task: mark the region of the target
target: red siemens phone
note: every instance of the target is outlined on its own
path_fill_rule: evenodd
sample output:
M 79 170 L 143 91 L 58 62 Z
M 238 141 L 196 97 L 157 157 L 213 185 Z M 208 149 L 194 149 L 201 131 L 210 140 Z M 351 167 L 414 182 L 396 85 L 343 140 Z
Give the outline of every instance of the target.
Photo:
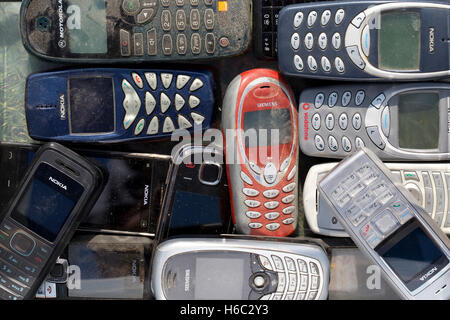
M 225 141 L 225 150 L 230 193 L 232 204 L 233 220 L 239 233 L 255 235 L 286 236 L 293 233 L 297 227 L 298 205 L 297 171 L 298 163 L 298 138 L 297 111 L 292 93 L 288 85 L 276 71 L 265 69 L 253 69 L 237 76 L 228 86 L 224 99 L 222 114 L 222 122 Z

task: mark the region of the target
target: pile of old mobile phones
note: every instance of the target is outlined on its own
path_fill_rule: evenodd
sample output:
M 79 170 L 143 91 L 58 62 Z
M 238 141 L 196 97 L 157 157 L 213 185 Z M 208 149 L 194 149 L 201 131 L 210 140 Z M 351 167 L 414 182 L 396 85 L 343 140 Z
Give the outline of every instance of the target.
M 448 16 L 450 7 L 447 1 L 323 1 L 315 3 L 307 3 L 292 5 L 283 8 L 279 14 L 277 41 L 279 66 L 282 73 L 291 76 L 297 76 L 321 79 L 350 80 L 419 80 L 443 78 L 449 76 Z
M 175 1 L 161 0 L 79 0 L 61 1 L 56 4 L 49 0 L 27 0 L 22 3 L 20 17 L 20 27 L 23 44 L 28 51 L 36 56 L 54 61 L 86 63 L 105 62 L 121 62 L 186 61 L 234 56 L 246 50 L 250 42 L 251 28 L 251 1 L 179 0 Z
M 158 242 L 173 236 L 200 234 L 210 234 L 214 235 L 233 232 L 230 211 L 230 203 L 228 195 L 228 184 L 223 161 L 223 152 L 220 146 L 208 146 L 188 144 L 180 144 L 173 153 L 165 184 L 166 188 L 157 226 L 156 237 Z
M 320 181 L 318 187 L 320 193 L 328 204 L 336 217 L 359 248 L 374 263 L 380 267 L 385 278 L 402 299 L 450 299 L 450 242 L 448 238 L 422 207 L 418 206 L 410 194 L 401 186 L 394 183 L 394 178 L 388 168 L 369 149 L 363 148 L 344 160 Z
M 80 222 L 92 207 L 102 191 L 104 175 L 102 170 L 98 167 L 74 152 L 56 143 L 49 143 L 40 148 L 21 182 L 15 195 L 11 200 L 9 205 L 2 214 L 0 225 L 0 298 L 8 300 L 17 300 L 33 298 L 38 288 L 52 266 L 71 238 Z
M 280 74 L 273 70 L 265 69 L 253 69 L 238 75 L 229 85 L 224 97 L 222 117 L 222 129 L 224 134 L 227 170 L 230 182 L 230 197 L 232 201 L 233 220 L 239 233 L 256 235 L 279 236 L 286 236 L 295 232 L 297 226 L 298 206 L 298 137 L 297 112 L 294 99 L 289 87 Z
M 103 190 L 94 205 L 78 226 L 79 230 L 95 232 L 103 232 L 125 234 L 141 234 L 154 237 L 165 190 L 165 183 L 170 162 L 170 156 L 157 154 L 94 150 L 88 149 L 74 149 L 74 150 L 102 168 L 109 174 Z M 0 143 L 0 158 L 3 169 L 0 173 L 0 197 L 2 201 L 0 205 L 0 210 L 4 209 L 9 199 L 11 199 L 18 188 L 26 170 L 31 164 L 38 149 L 38 145 Z

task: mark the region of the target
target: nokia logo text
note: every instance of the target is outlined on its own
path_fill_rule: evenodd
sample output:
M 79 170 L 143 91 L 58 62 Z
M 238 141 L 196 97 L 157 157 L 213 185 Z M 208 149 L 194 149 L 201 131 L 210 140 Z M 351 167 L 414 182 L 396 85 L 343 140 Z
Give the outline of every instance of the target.
M 434 267 L 431 269 L 425 274 L 421 277 L 420 278 L 421 281 L 424 281 L 434 273 L 437 271 L 437 267 Z
M 67 191 L 67 186 L 60 182 L 54 178 L 50 176 L 49 179 L 50 181 L 56 185 L 57 185 L 61 188 Z

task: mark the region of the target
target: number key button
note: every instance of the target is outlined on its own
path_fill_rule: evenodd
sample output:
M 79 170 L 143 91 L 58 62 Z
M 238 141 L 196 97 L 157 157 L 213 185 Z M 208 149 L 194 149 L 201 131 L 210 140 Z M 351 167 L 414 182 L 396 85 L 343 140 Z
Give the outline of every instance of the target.
M 288 193 L 288 192 L 292 192 L 295 188 L 296 187 L 296 183 L 294 182 L 292 183 L 291 183 L 287 185 L 282 188 L 283 192 Z
M 327 48 L 328 39 L 326 33 L 321 33 L 318 38 L 318 44 L 321 49 L 324 50 Z
M 270 231 L 275 231 L 280 228 L 280 224 L 278 223 L 273 222 L 275 223 L 270 223 L 266 225 L 266 229 L 268 229 Z
M 307 21 L 307 25 L 308 27 L 312 27 L 315 23 L 317 19 L 317 15 L 318 15 L 316 11 L 312 11 L 308 14 Z
M 339 117 L 338 124 L 339 122 L 339 126 L 342 130 L 346 130 L 348 125 L 348 118 L 346 113 L 342 113 Z
M 334 62 L 336 70 L 340 73 L 344 73 L 345 71 L 345 66 L 343 61 L 340 57 L 336 57 Z
M 291 40 L 291 46 L 294 50 L 298 50 L 300 46 L 300 37 L 298 33 L 294 33 L 293 35 L 292 33 Z
M 209 8 L 205 10 L 204 19 L 204 23 L 207 30 L 212 30 L 214 27 L 214 13 L 213 9 Z
M 186 28 L 186 14 L 184 10 L 177 10 L 176 15 L 176 26 L 178 31 L 184 31 Z
M 317 109 L 321 107 L 322 106 L 325 99 L 325 95 L 322 93 L 318 93 L 315 97 L 315 101 L 314 104 L 316 109 L 317 107 Z
M 336 104 L 338 100 L 338 94 L 337 92 L 333 92 L 329 95 L 328 100 L 328 106 L 330 107 L 334 107 Z
M 322 26 L 324 26 L 328 24 L 331 17 L 331 12 L 330 10 L 326 10 L 322 13 L 321 17 L 321 21 L 320 21 Z
M 307 49 L 310 50 L 313 48 L 314 44 L 314 38 L 312 34 L 313 33 L 310 33 L 306 34 L 306 35 L 304 39 L 304 44 Z
M 323 70 L 323 71 L 327 72 L 330 72 L 331 70 L 331 64 L 328 58 L 324 56 L 322 56 L 321 61 L 321 66 Z
M 328 145 L 331 151 L 335 151 L 334 152 L 338 150 L 338 143 L 335 137 L 331 135 L 328 138 Z
M 304 63 L 302 58 L 300 56 L 296 55 L 294 57 L 294 64 L 295 68 L 299 71 L 303 71 L 304 67 Z
M 317 70 L 317 62 L 314 57 L 310 56 L 308 56 L 307 60 L 308 68 L 309 68 L 311 72 L 316 72 Z
M 334 21 L 335 19 L 335 24 L 338 25 L 343 21 L 345 16 L 345 12 L 344 9 L 338 9 L 335 15 Z
M 165 31 L 170 31 L 171 29 L 171 14 L 169 10 L 163 10 L 161 16 L 161 21 L 162 29 Z
M 360 106 L 363 102 L 365 98 L 365 92 L 363 90 L 359 90 L 359 92 L 358 90 L 355 96 L 355 104 L 358 106 Z
M 326 126 L 328 130 L 332 130 L 334 128 L 335 122 L 334 115 L 332 113 L 328 113 L 330 114 L 327 114 L 325 121 Z
M 317 113 L 313 115 L 311 122 L 312 126 L 315 130 L 319 130 L 321 125 L 321 118 L 319 113 Z
M 263 196 L 268 199 L 272 199 L 277 197 L 279 194 L 279 190 L 275 189 L 269 189 L 271 190 L 266 190 L 263 192 Z
M 159 129 L 159 121 L 157 116 L 154 116 L 150 122 L 150 123 L 147 130 L 147 135 L 153 135 L 158 133 Z
M 317 150 L 322 151 L 324 150 L 325 144 L 323 139 L 320 135 L 316 135 L 314 139 L 315 145 L 317 149 Z
M 190 13 L 190 26 L 192 30 L 199 30 L 200 28 L 200 13 L 198 9 L 192 9 Z
M 297 12 L 294 17 L 294 23 L 293 21 L 294 28 L 299 28 L 303 21 L 304 16 L 303 12 Z
M 362 118 L 360 114 L 358 113 L 357 113 L 353 115 L 352 120 L 352 124 L 355 130 L 359 130 L 361 128 L 362 122 Z
M 342 39 L 340 34 L 336 32 L 336 33 L 333 34 L 331 42 L 333 47 L 335 50 L 339 50 L 341 46 Z
M 163 124 L 163 132 L 166 133 L 172 132 L 175 131 L 175 127 L 171 118 L 167 117 L 166 117 Z

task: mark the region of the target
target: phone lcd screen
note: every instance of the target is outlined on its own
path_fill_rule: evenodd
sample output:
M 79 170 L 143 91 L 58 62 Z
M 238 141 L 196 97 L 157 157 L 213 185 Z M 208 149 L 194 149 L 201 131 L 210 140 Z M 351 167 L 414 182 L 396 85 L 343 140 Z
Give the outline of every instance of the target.
M 269 144 L 276 145 L 289 144 L 292 140 L 292 127 L 290 109 L 288 108 L 281 109 L 274 109 L 262 110 L 246 112 L 244 115 L 244 131 L 247 135 L 247 137 L 251 137 L 252 132 L 248 130 L 254 131 L 256 135 L 256 139 L 252 139 L 246 138 L 245 141 L 246 148 L 251 148 L 267 146 Z M 276 139 L 272 135 L 274 130 L 278 131 L 278 137 L 279 141 L 271 141 Z M 267 134 L 267 140 L 262 138 Z
M 442 251 L 415 219 L 412 219 L 410 222 L 386 241 L 375 249 L 392 269 L 411 291 L 417 288 L 422 284 L 433 274 L 437 274 L 449 262 Z
M 243 299 L 245 293 L 242 289 L 244 285 L 244 271 L 246 259 L 228 257 L 226 258 L 202 256 L 200 255 L 196 258 L 195 271 L 195 277 L 196 281 L 195 286 L 195 300 L 204 300 Z
M 398 110 L 399 148 L 416 149 L 433 149 L 438 148 L 439 138 L 439 94 L 430 92 L 428 93 L 408 93 L 399 95 Z
M 51 242 L 55 240 L 74 207 L 84 192 L 84 188 L 77 182 L 58 170 L 45 163 L 40 164 L 18 203 L 17 207 L 12 213 L 12 218 L 18 221 L 26 227 Z
M 67 4 L 67 28 L 69 32 L 69 48 L 71 53 L 84 54 L 98 54 L 107 53 L 107 35 L 106 12 L 106 5 L 105 0 L 91 0 L 87 1 L 79 0 L 70 0 Z
M 114 132 L 115 128 L 115 105 L 113 79 L 110 77 L 75 77 L 68 80 L 70 127 L 70 134 L 102 134 Z
M 420 66 L 420 41 L 421 37 L 420 26 L 421 24 L 419 12 L 410 12 L 402 10 L 400 11 L 395 10 L 381 13 L 381 24 L 378 33 L 378 65 L 380 69 L 395 71 L 408 71 L 418 70 Z

